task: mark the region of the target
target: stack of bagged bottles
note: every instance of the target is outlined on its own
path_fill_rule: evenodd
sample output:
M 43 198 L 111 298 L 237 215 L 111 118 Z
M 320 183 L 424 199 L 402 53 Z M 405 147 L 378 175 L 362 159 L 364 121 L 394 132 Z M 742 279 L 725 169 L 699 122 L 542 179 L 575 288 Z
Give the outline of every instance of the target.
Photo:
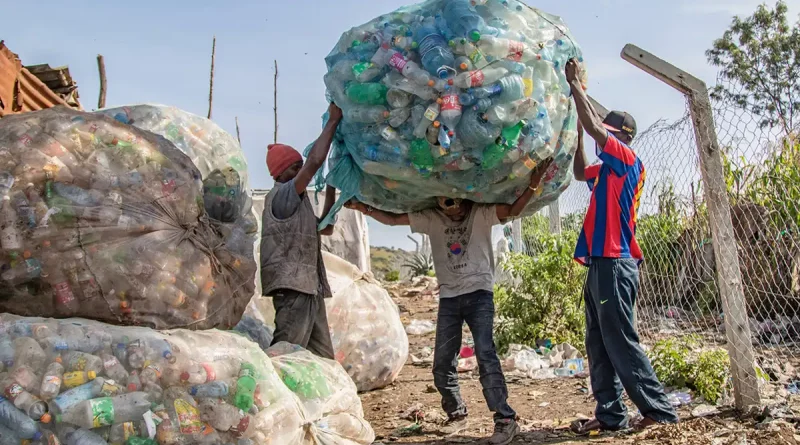
M 114 444 L 143 445 L 234 444 L 238 445 L 267 444 L 281 445 L 322 443 L 337 444 L 370 444 L 374 438 L 371 428 L 363 419 L 362 407 L 353 384 L 339 366 L 295 350 L 273 362 L 256 344 L 234 333 L 213 330 L 197 331 L 178 330 L 159 332 L 145 328 L 112 326 L 78 319 L 59 320 L 1 315 L 0 323 L 0 444 L 15 444 L 32 441 L 43 444 L 88 445 Z
M 154 133 L 167 139 L 188 156 L 201 173 L 203 180 L 203 197 L 206 211 L 211 219 L 222 224 L 225 229 L 226 243 L 228 249 L 246 256 L 253 256 L 253 247 L 257 237 L 257 222 L 252 208 L 246 159 L 240 146 L 234 137 L 210 120 L 170 106 L 143 104 L 100 110 L 99 113 L 112 117 L 118 121 Z
M 101 115 L 82 113 L 64 107 L 3 118 L 0 127 L 0 311 L 32 316 L 65 317 L 79 316 L 121 325 L 144 325 L 156 328 L 190 327 L 194 329 L 234 326 L 239 320 L 253 293 L 255 262 L 252 256 L 240 255 L 224 246 L 223 235 L 206 215 L 201 175 L 190 159 L 167 140 Z
M 376 280 L 363 274 L 357 267 L 334 255 L 324 252 L 323 256 L 333 296 L 326 304 L 328 318 L 336 359 L 351 377 L 359 391 L 369 391 L 387 386 L 396 379 L 408 357 L 408 338 L 401 320 L 398 308 L 388 293 Z
M 528 175 L 540 161 L 553 156 L 555 161 L 545 177 L 545 185 L 526 210 L 531 213 L 556 198 L 569 184 L 571 177 L 569 165 L 577 143 L 576 114 L 564 73 L 565 63 L 571 58 L 582 60 L 580 50 L 562 20 L 514 0 L 428 0 L 417 5 L 405 7 L 345 32 L 326 60 L 328 69 L 325 79 L 329 97 L 345 111 L 327 182 L 343 191 L 343 199 L 355 197 L 374 206 L 391 211 L 414 211 L 435 205 L 435 196 L 459 197 L 480 202 L 512 202 L 528 186 Z

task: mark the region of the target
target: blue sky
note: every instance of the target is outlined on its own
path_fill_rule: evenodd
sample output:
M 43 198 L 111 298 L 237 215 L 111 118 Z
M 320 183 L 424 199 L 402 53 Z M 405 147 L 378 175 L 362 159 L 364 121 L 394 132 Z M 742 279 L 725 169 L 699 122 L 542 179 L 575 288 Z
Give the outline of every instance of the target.
M 82 104 L 88 111 L 96 106 L 99 84 L 95 57 L 99 53 L 105 56 L 108 81 L 107 106 L 116 106 L 140 103 L 163 103 L 205 116 L 207 110 L 209 65 L 212 36 L 217 35 L 216 65 L 213 120 L 235 135 L 234 117 L 239 118 L 243 147 L 248 160 L 253 188 L 269 188 L 272 184 L 264 164 L 265 146 L 273 140 L 272 89 L 273 59 L 279 63 L 279 139 L 300 149 L 313 140 L 321 129 L 319 117 L 326 107 L 322 77 L 325 71 L 324 59 L 343 31 L 405 4 L 402 0 L 346 0 L 240 1 L 218 2 L 195 0 L 108 2 L 74 0 L 66 8 L 62 2 L 0 0 L 4 18 L 0 37 L 27 64 L 67 65 L 79 84 Z M 735 14 L 749 15 L 761 1 L 755 0 L 546 0 L 528 4 L 563 17 L 583 49 L 590 76 L 590 93 L 608 107 L 630 111 L 643 129 L 659 118 L 676 118 L 682 114 L 685 106 L 681 95 L 618 58 L 624 44 L 633 43 L 712 83 L 716 71 L 706 63 L 704 52 L 727 27 Z M 371 223 L 371 244 L 409 248 L 413 245 L 406 239 L 407 229 L 394 229 Z M 788 0 L 792 14 L 797 13 L 800 0 Z

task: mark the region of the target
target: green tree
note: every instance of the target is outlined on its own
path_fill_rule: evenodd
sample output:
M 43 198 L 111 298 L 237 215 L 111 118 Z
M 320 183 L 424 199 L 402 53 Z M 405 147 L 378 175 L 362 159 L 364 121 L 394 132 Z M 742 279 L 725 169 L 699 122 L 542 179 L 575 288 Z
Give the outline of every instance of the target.
M 787 16 L 788 8 L 785 1 L 779 0 L 773 10 L 765 5 L 760 5 L 753 15 L 745 18 L 735 17 L 729 29 L 713 45 L 706 53 L 709 62 L 720 69 L 721 76 L 731 83 L 715 87 L 711 95 L 717 99 L 726 99 L 759 117 L 762 128 L 780 127 L 786 135 L 791 134 L 796 123 L 795 115 L 800 109 L 800 23 L 790 26 Z

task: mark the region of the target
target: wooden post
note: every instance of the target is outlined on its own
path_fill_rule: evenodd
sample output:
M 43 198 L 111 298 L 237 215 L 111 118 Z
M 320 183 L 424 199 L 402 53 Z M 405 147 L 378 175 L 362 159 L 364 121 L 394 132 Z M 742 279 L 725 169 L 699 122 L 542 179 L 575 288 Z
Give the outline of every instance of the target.
M 240 132 L 238 120 L 238 116 L 235 116 L 235 123 L 237 140 L 240 146 L 241 146 Z
M 274 104 L 273 108 L 274 114 L 274 134 L 273 143 L 277 143 L 278 135 L 278 120 L 277 101 L 278 95 L 277 88 L 278 70 L 278 66 L 276 58 L 274 61 L 274 70 L 275 68 L 274 77 Z
M 213 94 L 214 81 L 215 61 L 215 54 L 216 38 L 214 35 L 212 42 L 211 65 L 210 71 L 209 94 L 209 98 L 208 100 L 209 104 L 207 118 L 210 119 L 212 118 Z
M 559 200 L 557 199 L 550 204 L 548 208 L 549 219 L 550 223 L 550 234 L 560 234 L 562 231 L 560 212 Z
M 104 61 L 104 57 L 98 53 L 97 59 L 100 81 L 100 90 L 98 100 L 98 109 L 105 108 L 106 105 L 107 81 Z
M 725 182 L 722 158 L 714 125 L 712 110 L 706 84 L 702 80 L 629 43 L 622 51 L 622 58 L 676 89 L 687 97 L 692 117 L 704 184 L 705 198 L 709 213 L 718 284 L 723 304 L 725 329 L 733 379 L 734 393 L 736 407 L 741 410 L 761 404 L 746 305 L 738 256 L 738 250 L 734 234 L 730 207 Z

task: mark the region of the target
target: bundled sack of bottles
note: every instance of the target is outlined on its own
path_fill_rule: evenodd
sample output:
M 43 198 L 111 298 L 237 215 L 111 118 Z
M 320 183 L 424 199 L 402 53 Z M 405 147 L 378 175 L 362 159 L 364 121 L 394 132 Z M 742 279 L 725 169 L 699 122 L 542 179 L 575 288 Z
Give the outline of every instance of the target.
M 189 156 L 202 175 L 204 205 L 207 213 L 212 220 L 223 224 L 226 229 L 226 246 L 231 250 L 244 255 L 252 255 L 253 246 L 257 237 L 257 224 L 252 208 L 246 159 L 239 143 L 228 133 L 210 120 L 170 106 L 143 104 L 114 108 L 104 109 L 97 112 L 122 122 L 164 137 Z
M 365 275 L 355 266 L 332 254 L 323 253 L 328 278 L 334 297 L 327 302 L 327 315 L 337 361 L 342 365 L 354 382 L 359 391 L 369 391 L 387 386 L 396 379 L 407 359 L 408 353 L 408 338 L 401 321 L 398 308 L 387 292 L 377 281 Z
M 230 328 L 239 320 L 253 292 L 256 265 L 252 256 L 241 256 L 225 248 L 223 234 L 210 222 L 203 207 L 204 196 L 200 174 L 189 158 L 167 140 L 108 117 L 59 108 L 7 117 L 0 120 L 0 265 L 0 311 L 31 316 L 64 317 L 78 316 L 123 325 L 144 325 L 156 328 Z
M 311 443 L 329 444 L 370 445 L 375 439 L 375 434 L 369 423 L 365 421 L 361 402 L 353 382 L 337 362 L 321 358 L 298 346 L 281 341 L 266 351 L 283 383 L 299 398 L 306 420 L 311 426 L 309 434 L 317 439 Z
M 0 318 L 0 436 L 5 444 L 45 438 L 44 443 L 62 443 L 70 445 L 129 444 L 167 445 L 190 444 L 286 445 L 307 443 L 305 414 L 297 398 L 284 384 L 268 356 L 254 343 L 234 333 L 213 330 L 205 331 L 174 330 L 161 332 L 139 327 L 120 327 L 79 319 L 60 320 L 22 317 L 4 314 Z
M 529 174 L 539 162 L 553 156 L 555 161 L 545 176 L 544 186 L 525 211 L 533 212 L 555 199 L 571 181 L 570 163 L 577 143 L 577 118 L 564 70 L 569 58 L 581 58 L 581 51 L 561 19 L 512 0 L 429 0 L 416 5 L 402 8 L 345 32 L 326 59 L 328 70 L 325 79 L 329 97 L 345 111 L 327 182 L 343 191 L 343 201 L 353 196 L 375 207 L 391 211 L 413 211 L 435 206 L 435 196 L 459 197 L 480 202 L 512 202 L 529 185 Z

